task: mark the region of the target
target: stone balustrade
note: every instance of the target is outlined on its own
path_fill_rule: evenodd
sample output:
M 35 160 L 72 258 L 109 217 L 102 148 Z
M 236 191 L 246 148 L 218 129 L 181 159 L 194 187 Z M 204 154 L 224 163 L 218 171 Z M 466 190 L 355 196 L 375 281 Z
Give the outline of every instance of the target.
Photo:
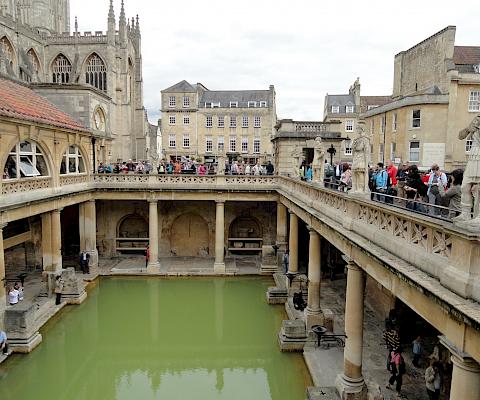
M 51 178 L 41 178 L 23 179 L 16 181 L 4 181 L 1 185 L 0 211 L 8 211 L 9 207 L 41 200 L 45 201 L 50 196 L 57 198 L 65 194 L 72 194 L 82 191 L 108 190 L 137 191 L 200 191 L 212 194 L 212 201 L 219 192 L 278 192 L 280 199 L 288 207 L 296 207 L 300 216 L 306 221 L 313 216 L 334 230 L 349 238 L 356 237 L 359 246 L 365 247 L 376 246 L 384 252 L 386 257 L 391 256 L 398 258 L 440 280 L 443 285 L 463 297 L 480 301 L 480 279 L 476 271 L 478 267 L 478 250 L 480 246 L 479 235 L 458 229 L 451 222 L 440 220 L 358 197 L 345 193 L 328 189 L 283 176 L 217 175 L 187 175 L 95 174 L 94 175 L 62 176 L 55 188 Z
M 16 180 L 4 180 L 0 182 L 1 192 L 2 196 L 9 195 L 13 195 L 17 193 L 27 192 L 34 191 L 41 189 L 47 189 L 53 187 L 52 178 L 50 177 L 37 177 L 35 178 L 27 178 Z
M 404 209 L 400 209 L 350 195 L 346 193 L 321 188 L 291 178 L 283 177 L 279 180 L 277 190 L 281 196 L 307 213 L 316 217 L 332 228 L 350 239 L 354 236 L 361 238 L 357 245 L 364 247 L 378 246 L 384 253 L 385 258 L 394 256 L 440 280 L 442 285 L 465 298 L 470 298 L 480 302 L 480 279 L 476 273 L 478 266 L 478 252 L 480 248 L 480 235 L 459 229 L 449 222 L 414 213 Z

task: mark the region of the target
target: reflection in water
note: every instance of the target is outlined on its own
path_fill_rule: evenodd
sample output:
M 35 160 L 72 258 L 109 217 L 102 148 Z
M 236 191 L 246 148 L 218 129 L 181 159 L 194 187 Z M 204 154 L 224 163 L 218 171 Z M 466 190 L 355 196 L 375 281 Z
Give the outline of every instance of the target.
M 121 376 L 116 384 L 116 399 L 120 400 L 143 399 L 178 399 L 199 398 L 198 395 L 205 399 L 265 399 L 271 399 L 266 371 L 255 369 L 239 369 L 212 371 L 205 369 L 197 369 L 193 370 L 183 370 L 177 373 L 166 373 L 161 376 L 161 380 L 156 382 L 144 372 L 138 370 L 125 375 Z
M 109 278 L 101 280 L 83 305 L 65 309 L 60 318 L 48 325 L 44 332 L 44 343 L 29 356 L 16 355 L 0 366 L 0 399 L 67 399 L 71 400 L 176 399 L 192 398 L 210 400 L 214 399 L 303 400 L 308 376 L 300 354 L 282 354 L 277 347 L 276 335 L 283 317 L 282 307 L 267 306 L 264 292 L 271 281 L 255 278 L 166 280 Z

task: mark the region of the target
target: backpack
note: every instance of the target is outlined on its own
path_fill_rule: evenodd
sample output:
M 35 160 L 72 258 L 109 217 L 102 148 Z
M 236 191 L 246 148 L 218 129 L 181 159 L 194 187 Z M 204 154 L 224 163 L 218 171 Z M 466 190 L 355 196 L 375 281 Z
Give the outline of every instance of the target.
M 327 164 L 326 169 L 326 177 L 331 177 L 335 175 L 335 171 L 333 167 L 329 164 Z

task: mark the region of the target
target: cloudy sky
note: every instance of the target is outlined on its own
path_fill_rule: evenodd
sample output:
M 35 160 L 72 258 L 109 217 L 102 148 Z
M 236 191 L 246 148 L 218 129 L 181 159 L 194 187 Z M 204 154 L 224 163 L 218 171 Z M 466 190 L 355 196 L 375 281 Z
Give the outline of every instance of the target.
M 280 118 L 292 118 L 298 120 L 319 120 L 323 118 L 323 105 L 325 94 L 345 93 L 356 78 L 360 77 L 363 95 L 391 95 L 393 76 L 393 59 L 395 54 L 410 47 L 449 25 L 457 25 L 456 45 L 480 45 L 478 14 L 478 0 L 465 0 L 458 4 L 443 0 L 406 0 L 394 2 L 382 0 L 353 1 L 299 0 L 212 0 L 208 1 L 192 0 L 173 1 L 157 0 L 125 0 L 126 13 L 129 18 L 139 13 L 142 36 L 143 68 L 145 104 L 152 122 L 160 116 L 160 91 L 184 79 L 192 83 L 201 82 L 211 90 L 242 89 L 267 89 L 270 84 L 275 84 L 277 96 L 277 113 Z M 79 30 L 107 30 L 108 0 L 71 0 L 71 15 L 79 17 Z M 114 0 L 115 12 L 118 21 L 121 0 Z

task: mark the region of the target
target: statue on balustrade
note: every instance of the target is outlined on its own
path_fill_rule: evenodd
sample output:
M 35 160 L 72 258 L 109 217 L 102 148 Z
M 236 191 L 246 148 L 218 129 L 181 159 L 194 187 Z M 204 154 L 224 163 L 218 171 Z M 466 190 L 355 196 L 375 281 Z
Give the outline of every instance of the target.
M 351 194 L 365 194 L 369 192 L 368 183 L 368 165 L 370 158 L 371 145 L 370 144 L 371 137 L 366 134 L 364 130 L 364 123 L 359 122 L 356 129 L 357 131 L 358 137 L 353 140 L 352 147 L 353 154 L 352 173 L 352 189 Z
M 463 175 L 463 181 L 461 189 L 461 214 L 454 219 L 455 224 L 459 225 L 471 231 L 480 232 L 480 114 L 473 119 L 468 127 L 459 132 L 459 140 L 467 139 L 472 141 L 471 149 L 468 158 L 466 168 Z M 473 207 L 473 216 L 472 214 Z
M 304 152 L 302 147 L 297 145 L 291 154 L 293 162 L 293 172 L 292 176 L 296 178 L 300 177 L 300 168 L 302 163 L 304 159 Z
M 315 183 L 319 183 L 323 186 L 325 176 L 324 175 L 325 158 L 326 150 L 321 137 L 319 136 L 315 138 L 314 148 L 313 171 L 313 179 Z

